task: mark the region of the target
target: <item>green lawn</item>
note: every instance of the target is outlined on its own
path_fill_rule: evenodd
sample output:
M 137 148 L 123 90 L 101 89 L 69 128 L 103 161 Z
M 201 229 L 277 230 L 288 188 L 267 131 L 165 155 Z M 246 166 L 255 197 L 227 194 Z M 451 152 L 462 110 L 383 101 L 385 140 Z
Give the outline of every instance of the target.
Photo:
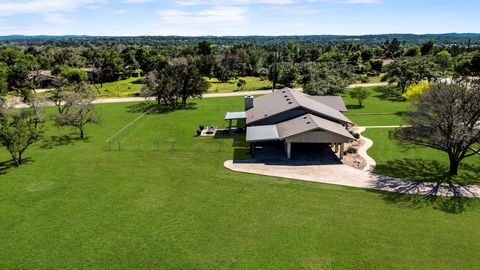
M 374 141 L 373 147 L 368 150 L 368 154 L 377 162 L 376 172 L 384 175 L 395 176 L 413 180 L 427 181 L 431 182 L 445 179 L 444 173 L 448 171 L 448 155 L 440 151 L 428 148 L 418 148 L 410 149 L 389 138 L 389 133 L 394 129 L 369 129 L 362 134 Z M 466 158 L 462 163 L 463 165 L 459 172 L 459 176 L 454 178 L 456 181 L 467 184 L 480 184 L 480 155 Z
M 143 85 L 139 82 L 143 79 L 139 77 L 137 78 L 133 77 L 128 79 L 127 79 L 109 83 L 104 83 L 103 86 L 99 84 L 95 84 L 97 90 L 98 89 L 100 93 L 99 94 L 100 97 L 126 97 L 139 96 L 141 87 Z
M 236 173 L 223 169 L 224 160 L 246 155 L 247 149 L 241 138 L 212 139 L 194 137 L 197 125 L 222 125 L 225 109 L 242 105 L 242 97 L 197 100 L 194 109 L 152 114 L 141 120 L 116 140 L 122 143 L 122 151 L 106 151 L 105 140 L 141 114 L 145 108 L 137 104 L 110 104 L 96 106 L 101 122 L 97 125 L 87 127 L 87 141 L 75 140 L 76 134 L 67 129 L 47 128 L 45 139 L 26 153 L 29 163 L 17 169 L 7 167 L 8 154 L 0 149 L 0 269 L 133 269 L 323 269 L 406 269 L 474 269 L 479 267 L 480 209 L 477 202 L 471 201 L 471 207 L 459 214 L 451 214 L 428 205 L 398 203 L 384 194 L 365 190 Z M 156 150 L 156 141 L 168 146 L 173 140 L 179 144 L 172 151 L 162 145 Z
M 263 80 L 258 77 L 238 77 L 240 78 L 230 80 L 229 82 L 223 83 L 219 81 L 215 78 L 207 79 L 211 84 L 209 92 L 217 92 L 221 93 L 226 92 L 233 92 L 239 90 L 237 86 L 239 79 L 244 79 L 247 83 L 243 91 L 263 90 L 268 89 L 272 89 L 272 82 L 268 80 Z
M 355 123 L 360 126 L 382 126 L 401 125 L 405 122 L 401 115 L 410 109 L 411 103 L 407 101 L 403 101 L 388 97 L 385 93 L 386 87 L 367 87 L 371 94 L 364 102 L 363 107 L 358 107 L 358 101 L 350 97 L 349 93 L 352 91 L 356 91 L 359 89 L 348 89 L 345 94 L 342 94 L 343 99 L 349 110 L 345 115 Z

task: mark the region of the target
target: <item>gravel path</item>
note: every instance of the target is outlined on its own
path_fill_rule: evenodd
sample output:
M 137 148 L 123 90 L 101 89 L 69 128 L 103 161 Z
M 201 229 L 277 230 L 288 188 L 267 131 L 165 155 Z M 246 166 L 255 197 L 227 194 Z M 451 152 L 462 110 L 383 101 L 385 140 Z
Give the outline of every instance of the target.
M 357 131 L 356 132 L 360 134 L 360 139 L 364 141 L 365 143 L 362 147 L 358 149 L 358 154 L 363 158 L 366 160 L 367 164 L 363 170 L 366 171 L 372 171 L 376 165 L 376 163 L 374 159 L 370 157 L 367 153 L 368 149 L 372 147 L 374 142 L 370 139 L 363 136 L 362 133 L 367 129 L 364 127 L 359 127 Z

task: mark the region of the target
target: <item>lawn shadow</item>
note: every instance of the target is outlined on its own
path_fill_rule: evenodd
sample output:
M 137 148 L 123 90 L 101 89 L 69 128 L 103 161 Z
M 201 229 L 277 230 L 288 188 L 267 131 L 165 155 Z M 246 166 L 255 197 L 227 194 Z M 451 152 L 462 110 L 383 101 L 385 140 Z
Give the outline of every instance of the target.
M 461 213 L 479 203 L 474 193 L 470 191 L 468 185 L 477 184 L 480 178 L 480 166 L 469 164 L 462 164 L 459 176 L 451 177 L 448 173 L 448 165 L 434 160 L 410 159 L 397 160 L 389 161 L 384 164 L 378 164 L 375 168 L 375 174 L 385 175 L 376 181 L 372 188 L 379 190 L 391 190 L 395 192 L 387 192 L 371 191 L 382 194 L 383 199 L 389 203 L 396 203 L 413 208 L 430 207 L 449 213 Z M 452 197 L 438 196 L 447 191 Z M 402 181 L 397 179 L 409 179 L 411 181 Z M 470 198 L 466 196 L 472 196 L 475 198 Z
M 145 102 L 136 103 L 127 107 L 127 111 L 130 113 L 139 113 L 160 114 L 164 114 L 182 110 L 197 110 L 197 103 L 192 102 L 187 104 L 188 105 L 184 106 L 180 104 L 174 107 L 172 106 L 168 106 L 164 104 L 159 105 L 157 104 L 158 103 L 145 101 Z
M 357 104 L 353 105 L 346 105 L 347 109 L 350 110 L 355 110 L 364 108 L 364 106 L 361 106 Z
M 385 86 L 387 87 L 376 87 L 376 88 L 372 90 L 377 94 L 373 96 L 375 97 L 385 101 L 402 102 L 406 101 L 405 100 L 402 96 L 402 94 L 400 90 L 394 87 L 390 86 Z
M 250 145 L 246 141 L 245 133 L 243 131 L 233 132 L 226 130 L 225 131 L 217 132 L 218 133 L 214 136 L 214 140 L 232 140 L 233 155 L 232 160 L 247 160 L 251 159 L 250 150 Z
M 54 135 L 43 139 L 41 144 L 40 147 L 44 149 L 51 149 L 55 147 L 65 146 L 68 145 L 72 144 L 77 141 L 82 141 L 87 142 L 90 140 L 89 137 L 81 138 L 76 134 L 73 137 L 72 133 L 71 135 L 64 135 L 58 136 Z
M 11 169 L 16 168 L 16 165 L 14 161 L 13 160 L 10 160 L 6 161 L 0 162 L 0 175 L 4 175 Z M 30 163 L 31 163 L 34 161 L 30 158 L 25 158 L 24 160 L 23 158 L 22 165 L 24 165 Z

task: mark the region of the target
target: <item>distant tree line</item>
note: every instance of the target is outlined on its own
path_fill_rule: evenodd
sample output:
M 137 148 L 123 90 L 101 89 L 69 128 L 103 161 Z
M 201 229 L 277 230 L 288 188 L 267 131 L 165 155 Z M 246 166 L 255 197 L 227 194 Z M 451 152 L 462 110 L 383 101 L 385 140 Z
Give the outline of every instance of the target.
M 0 48 L 0 91 L 4 96 L 8 91 L 28 99 L 34 89 L 39 87 L 38 82 L 45 75 L 42 71 L 47 70 L 51 71 L 51 76 L 73 76 L 78 81 L 100 84 L 134 76 L 144 76 L 170 68 L 168 64 L 177 59 L 185 59 L 190 69 L 197 71 L 201 76 L 210 78 L 215 77 L 223 83 L 238 77 L 247 76 L 255 76 L 271 80 L 275 86 L 303 86 L 308 93 L 318 95 L 335 94 L 343 90 L 346 85 L 359 80 L 368 82 L 368 77 L 386 73 L 385 80 L 392 83 L 397 83 L 402 92 L 411 84 L 425 80 L 432 81 L 451 76 L 478 76 L 480 68 L 480 49 L 470 46 L 445 46 L 430 40 L 418 45 L 406 45 L 405 41 L 394 38 L 386 40 L 382 45 L 366 45 L 355 42 L 320 45 L 305 44 L 298 42 L 291 42 L 275 46 L 261 46 L 254 43 L 227 46 L 203 40 L 194 45 L 182 45 L 155 47 L 118 45 L 114 43 L 108 48 L 77 47 L 33 46 L 25 48 L 8 46 Z
M 118 46 L 134 46 L 138 47 L 145 46 L 157 47 L 172 46 L 194 46 L 205 39 L 210 42 L 222 46 L 235 46 L 245 44 L 251 44 L 264 47 L 273 47 L 278 45 L 282 46 L 291 43 L 296 43 L 309 46 L 315 46 L 336 45 L 340 43 L 355 43 L 370 46 L 378 46 L 383 44 L 388 40 L 396 39 L 401 40 L 403 46 L 418 45 L 428 41 L 432 41 L 441 46 L 452 46 L 469 47 L 480 46 L 480 34 L 435 34 L 425 35 L 403 34 L 383 34 L 381 35 L 343 36 L 337 35 L 284 36 L 235 36 L 213 37 L 194 37 L 172 36 L 149 36 L 127 37 L 75 36 L 6 36 L 0 37 L 0 45 L 20 46 L 24 47 L 35 46 L 78 47 L 107 48 Z

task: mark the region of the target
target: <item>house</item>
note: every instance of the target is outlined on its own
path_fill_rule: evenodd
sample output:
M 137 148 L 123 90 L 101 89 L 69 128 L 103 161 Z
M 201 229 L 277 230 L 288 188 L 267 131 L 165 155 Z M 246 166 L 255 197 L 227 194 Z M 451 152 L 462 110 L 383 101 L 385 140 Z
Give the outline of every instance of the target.
M 253 154 L 257 146 L 267 142 L 279 142 L 284 144 L 286 153 L 288 159 L 292 159 L 292 145 L 299 144 L 323 144 L 334 145 L 337 152 L 340 146 L 340 158 L 343 159 L 344 144 L 352 141 L 355 138 L 348 132 L 347 128 L 354 124 L 342 113 L 348 111 L 342 98 L 338 96 L 312 96 L 287 88 L 256 98 L 249 96 L 245 97 L 246 140 L 251 143 L 251 149 Z
M 31 80 L 34 85 L 35 88 L 39 88 L 44 89 L 52 88 L 54 83 L 55 77 L 53 74 L 54 73 L 50 70 L 37 70 L 29 73 L 29 80 Z

